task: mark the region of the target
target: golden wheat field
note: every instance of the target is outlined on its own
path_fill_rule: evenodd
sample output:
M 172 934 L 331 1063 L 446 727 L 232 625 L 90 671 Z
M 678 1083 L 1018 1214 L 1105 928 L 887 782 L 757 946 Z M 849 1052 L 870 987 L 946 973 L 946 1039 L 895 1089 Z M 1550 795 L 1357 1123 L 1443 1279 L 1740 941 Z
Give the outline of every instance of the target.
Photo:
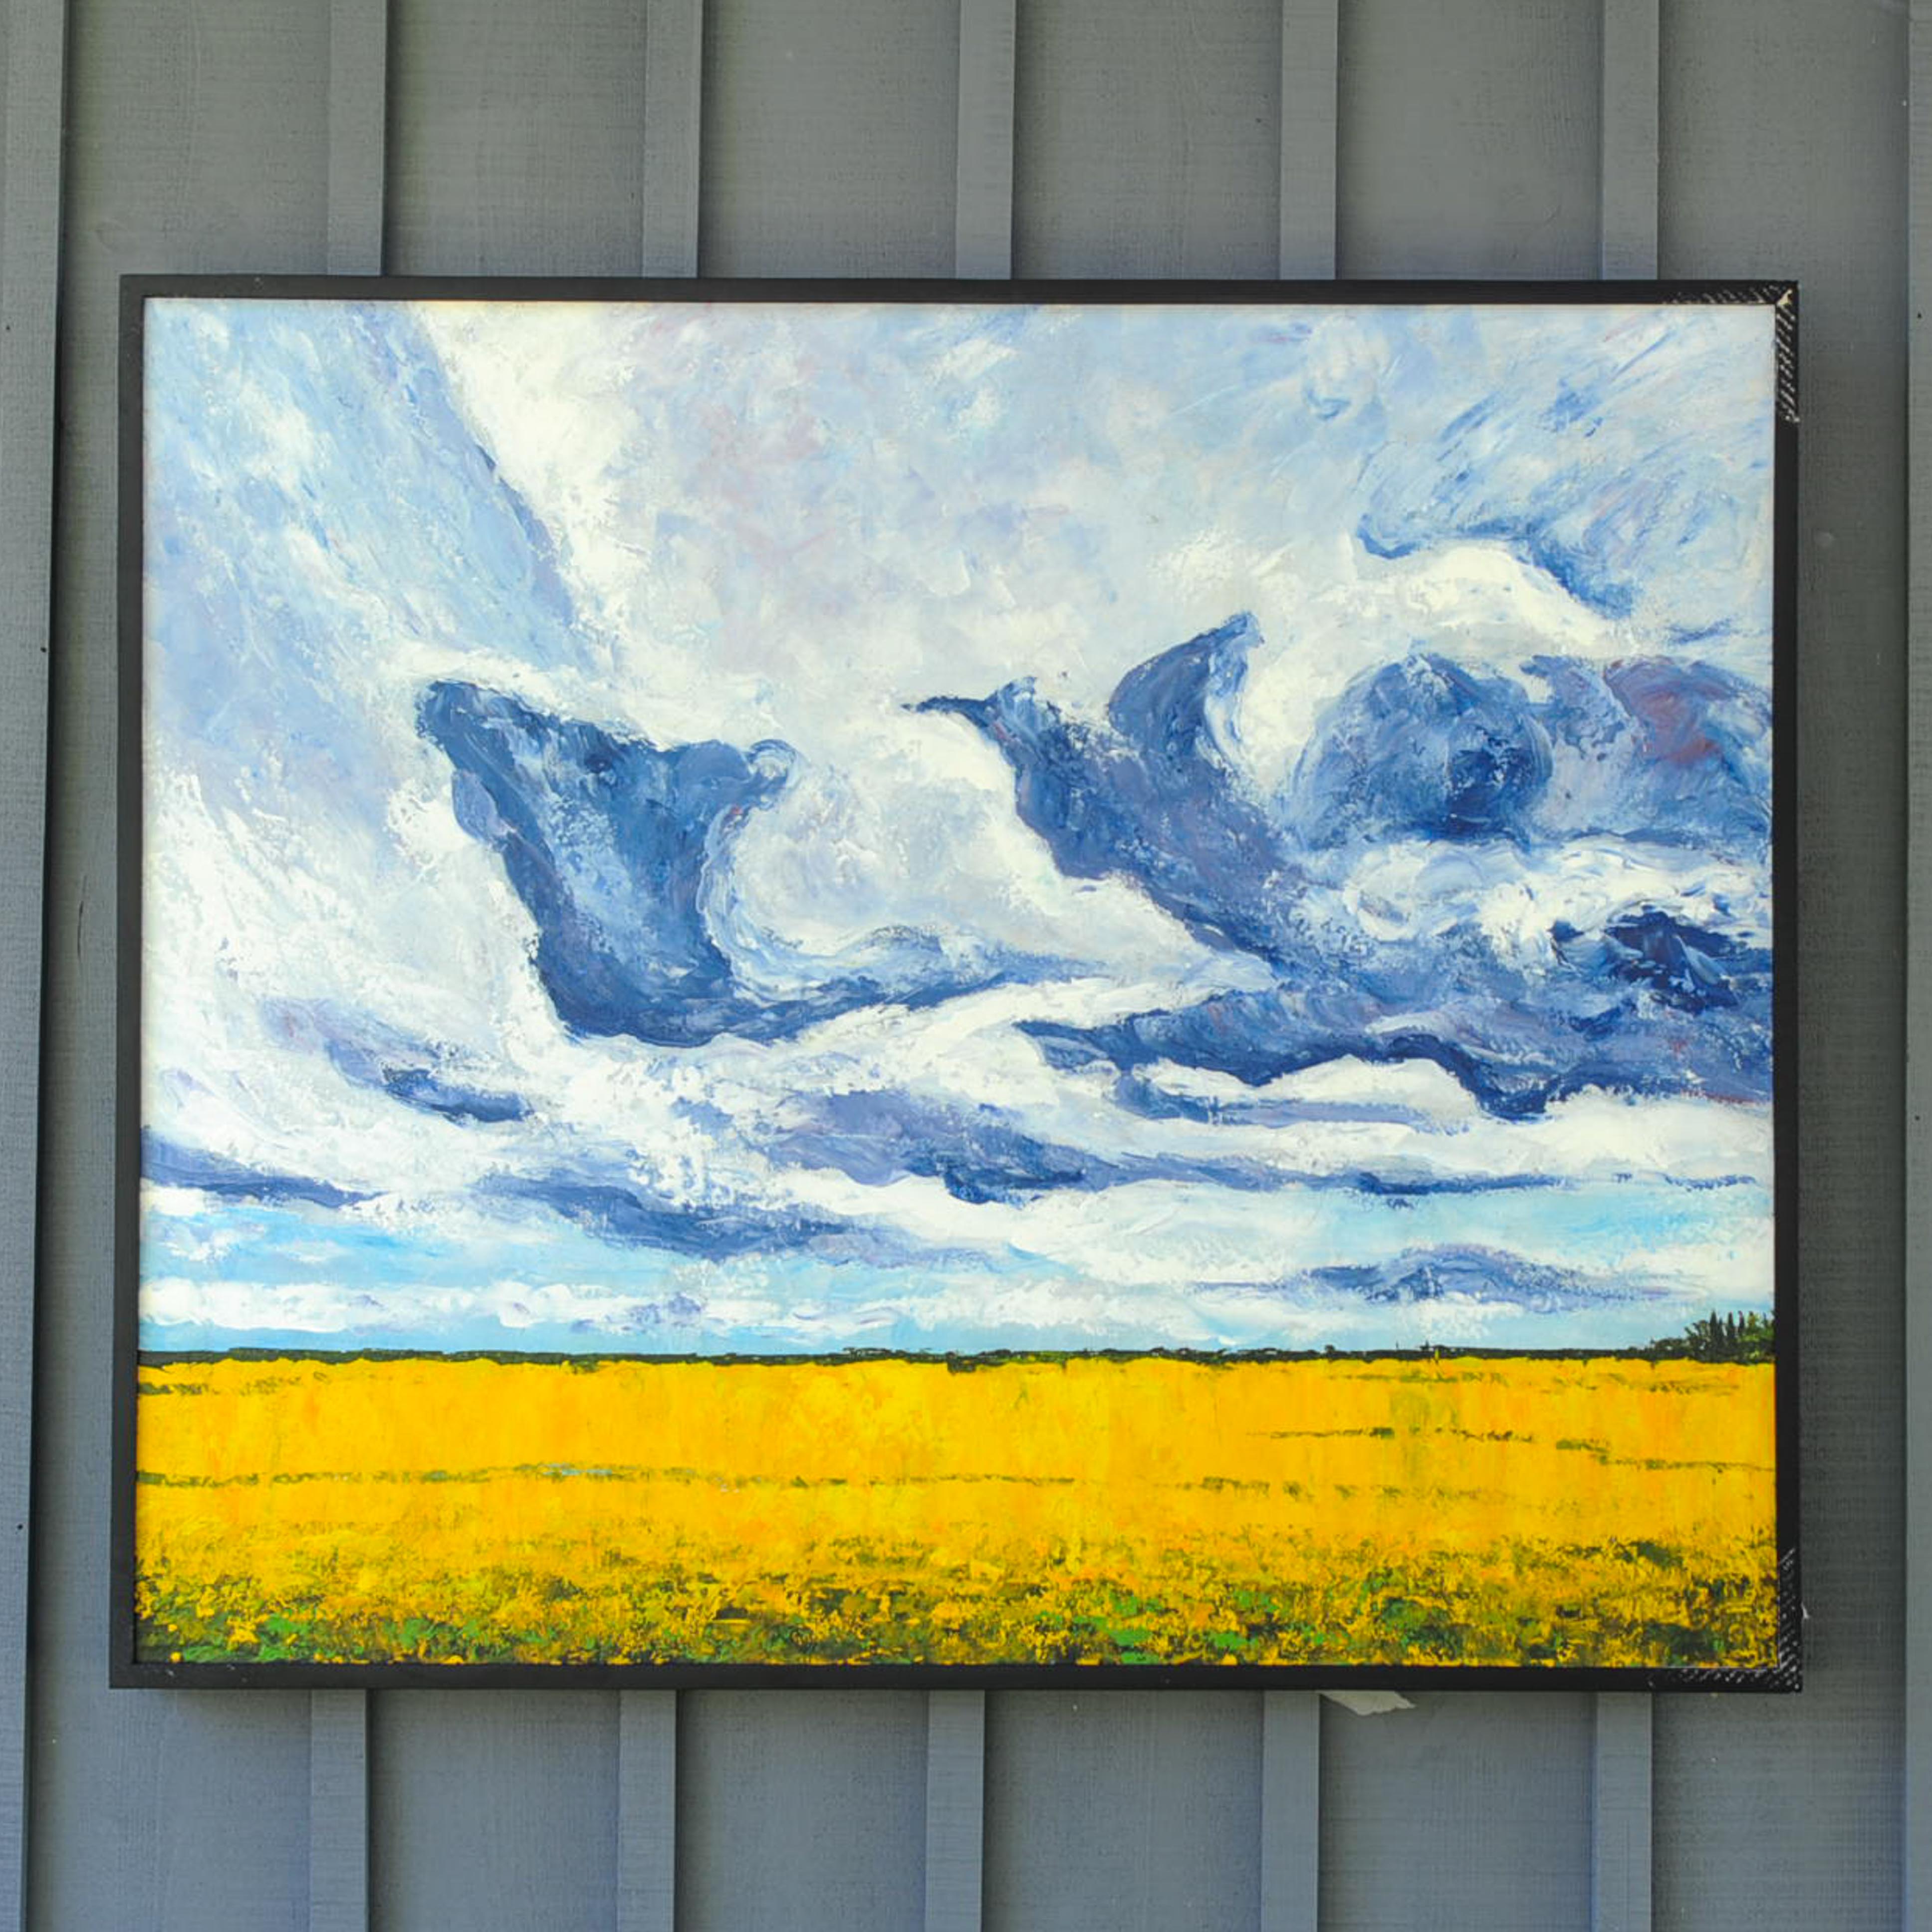
M 1475 1358 L 1224 1360 L 1074 1356 L 1060 1358 L 761 1361 L 216 1358 L 143 1364 L 137 1412 L 136 1621 L 140 1654 L 152 1660 L 490 1662 L 1461 1664 L 1761 1667 L 1775 1662 L 1772 1368 L 1619 1358 Z

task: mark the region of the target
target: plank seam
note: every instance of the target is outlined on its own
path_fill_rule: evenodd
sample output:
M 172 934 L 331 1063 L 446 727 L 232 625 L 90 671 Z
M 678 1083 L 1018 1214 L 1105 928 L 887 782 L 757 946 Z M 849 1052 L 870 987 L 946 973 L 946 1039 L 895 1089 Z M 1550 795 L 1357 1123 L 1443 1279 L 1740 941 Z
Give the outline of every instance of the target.
M 329 273 L 381 274 L 384 251 L 384 209 L 386 170 L 389 20 L 387 0 L 330 0 L 326 262 Z
M 313 1691 L 310 1696 L 310 1856 L 308 1924 L 310 1932 L 365 1932 L 369 1922 L 369 1870 L 368 1693 L 353 1689 Z
M 645 276 L 692 277 L 699 266 L 703 123 L 703 0 L 650 0 L 645 16 L 641 269 Z
M 956 199 L 955 274 L 960 278 L 1008 279 L 1012 273 L 1015 104 L 1017 25 L 1016 0 L 962 0 L 960 8 Z
M 1280 129 L 1280 141 L 1277 266 L 1282 279 L 1331 280 L 1336 273 L 1339 112 L 1339 0 L 1282 0 Z
M 1652 1924 L 1652 1698 L 1647 1694 L 1601 1693 L 1595 1696 L 1592 1811 L 1591 1932 L 1650 1932 Z
M 1264 1692 L 1259 1822 L 1261 1833 L 1259 1932 L 1318 1932 L 1320 1873 L 1321 1699 L 1318 1693 Z
M 674 1932 L 676 1912 L 676 1838 L 678 1694 L 676 1691 L 626 1691 L 620 1692 L 617 1831 L 617 1932 Z
M 982 1914 L 986 1730 L 986 1696 L 981 1691 L 934 1691 L 928 1693 L 924 1932 L 980 1932 Z
M 1657 276 L 1659 255 L 1660 0 L 1603 0 L 1600 107 L 1599 272 L 1606 278 L 1651 279 Z

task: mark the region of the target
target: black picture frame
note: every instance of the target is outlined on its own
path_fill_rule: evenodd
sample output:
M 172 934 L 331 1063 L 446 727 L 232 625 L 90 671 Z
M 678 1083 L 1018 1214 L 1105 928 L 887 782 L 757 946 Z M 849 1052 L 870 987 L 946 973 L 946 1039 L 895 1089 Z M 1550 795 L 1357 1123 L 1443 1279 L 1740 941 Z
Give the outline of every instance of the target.
M 116 1241 L 110 1682 L 121 1688 L 1270 1688 L 1792 1691 L 1800 1687 L 1796 1171 L 1798 1157 L 1796 550 L 1797 470 L 1797 286 L 1776 280 L 1655 282 L 1032 282 L 426 278 L 140 274 L 122 281 L 119 505 L 118 987 L 114 1207 Z M 1773 835 L 1777 1519 L 1778 1661 L 1770 1667 L 1577 1668 L 1570 1666 L 1070 1664 L 472 1664 L 166 1661 L 140 1654 L 136 1612 L 136 1379 L 140 1364 L 142 992 L 144 322 L 150 302 L 174 297 L 278 301 L 753 303 L 1438 305 L 1745 304 L 1768 308 L 1775 321 Z

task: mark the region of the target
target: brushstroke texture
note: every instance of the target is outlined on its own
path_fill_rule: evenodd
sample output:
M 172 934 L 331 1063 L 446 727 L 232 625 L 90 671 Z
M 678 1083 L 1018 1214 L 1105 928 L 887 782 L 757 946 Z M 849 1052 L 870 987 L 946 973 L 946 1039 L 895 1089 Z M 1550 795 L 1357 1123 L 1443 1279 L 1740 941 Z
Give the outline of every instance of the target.
M 344 1207 L 370 1197 L 309 1177 L 288 1173 L 262 1171 L 208 1150 L 178 1147 L 148 1129 L 141 1136 L 141 1174 L 146 1180 L 162 1186 L 191 1189 L 214 1197 L 273 1203 L 302 1202 L 326 1208 Z
M 786 782 L 794 754 L 782 742 L 764 740 L 746 751 L 713 740 L 665 748 L 538 712 L 513 698 L 458 682 L 434 684 L 418 706 L 420 728 L 452 763 L 454 811 L 464 829 L 501 856 L 508 878 L 537 924 L 536 969 L 560 1018 L 580 1035 L 627 1034 L 654 1045 L 688 1047 L 729 1033 L 752 1041 L 782 1039 L 838 1014 L 880 1003 L 931 1004 L 994 982 L 992 974 L 963 980 L 949 971 L 934 941 L 913 932 L 889 934 L 896 974 L 830 978 L 800 998 L 772 998 L 746 988 L 713 937 L 707 911 L 736 830 L 748 812 L 767 806 Z
M 471 1083 L 453 1069 L 449 1049 L 421 1040 L 368 1014 L 352 1013 L 329 1002 L 272 1001 L 265 1006 L 264 1019 L 275 1036 L 289 1046 L 318 1052 L 346 1078 L 419 1111 L 460 1122 L 503 1123 L 526 1119 L 532 1110 L 525 1096 Z
M 1233 698 L 1256 629 L 1246 614 L 1130 672 L 1108 707 L 1116 743 L 1064 717 L 1022 682 L 982 700 L 928 700 L 987 734 L 1016 771 L 1017 808 L 1067 872 L 1124 875 L 1202 934 L 1267 962 L 1278 984 L 1088 1028 L 1029 1019 L 1020 1025 L 1064 1070 L 1102 1058 L 1125 1073 L 1162 1060 L 1225 1073 L 1255 1086 L 1344 1057 L 1376 1064 L 1422 1060 L 1444 1069 L 1492 1114 L 1522 1119 L 1589 1087 L 1645 1096 L 1694 1091 L 1730 1101 L 1768 1098 L 1770 1078 L 1770 957 L 1766 947 L 1640 904 L 1588 932 L 1555 920 L 1538 954 L 1508 953 L 1474 920 L 1450 916 L 1425 939 L 1384 940 L 1304 905 L 1344 878 L 1349 856 L 1390 839 L 1546 847 L 1588 834 L 1690 845 L 1760 847 L 1768 826 L 1768 706 L 1762 693 L 1710 666 L 1639 661 L 1608 668 L 1543 657 L 1532 668 L 1551 695 L 1538 703 L 1518 680 L 1420 653 L 1364 674 L 1322 716 L 1273 820 L 1249 798 L 1205 722 L 1205 697 Z M 1550 797 L 1558 745 L 1567 752 L 1562 794 Z M 1147 1090 L 1126 1087 L 1123 1101 L 1147 1111 Z
M 683 1253 L 728 1257 L 754 1251 L 781 1252 L 834 1231 L 838 1223 L 804 1214 L 760 1211 L 737 1203 L 693 1203 L 667 1199 L 630 1187 L 559 1174 L 533 1178 L 502 1176 L 486 1184 L 484 1192 L 508 1200 L 538 1202 L 592 1234 L 614 1243 Z
M 1306 1280 L 1321 1287 L 1358 1295 L 1370 1304 L 1429 1304 L 1453 1299 L 1497 1303 L 1547 1313 L 1604 1301 L 1628 1300 L 1634 1292 L 1625 1284 L 1593 1279 L 1578 1271 L 1532 1262 L 1506 1252 L 1474 1245 L 1451 1245 L 1426 1250 L 1411 1250 L 1376 1264 L 1324 1266 L 1310 1270 Z
M 710 1350 L 1376 1346 L 1458 1336 L 1526 1346 L 1638 1344 L 1713 1307 L 1762 1309 L 1770 1296 L 1770 339 L 1762 316 L 1700 308 L 1405 308 L 252 302 L 160 302 L 147 330 L 146 769 L 143 1334 L 160 1343 Z
M 1135 668 L 1112 693 L 1104 730 L 1067 717 L 1026 678 L 1005 685 L 982 700 L 936 696 L 914 708 L 961 716 L 996 744 L 1016 772 L 1016 808 L 1024 823 L 1045 839 L 1058 867 L 1071 878 L 1126 878 L 1204 940 L 1281 961 L 1294 956 L 1295 938 L 1279 914 L 1300 883 L 1287 844 L 1226 754 L 1227 717 L 1258 634 L 1251 616 L 1244 614 Z

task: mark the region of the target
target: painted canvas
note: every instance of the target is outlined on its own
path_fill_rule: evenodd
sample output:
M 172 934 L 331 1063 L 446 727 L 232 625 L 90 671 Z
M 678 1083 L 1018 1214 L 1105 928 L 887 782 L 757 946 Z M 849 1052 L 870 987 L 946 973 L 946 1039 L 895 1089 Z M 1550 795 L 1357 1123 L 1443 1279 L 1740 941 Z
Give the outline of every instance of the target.
M 421 288 L 188 282 L 130 290 L 124 1364 L 116 1670 L 123 1682 L 1793 1682 L 1787 1306 L 1779 1306 L 1774 970 L 1788 762 L 1775 756 L 1793 300 L 1789 290 L 1467 290 Z

